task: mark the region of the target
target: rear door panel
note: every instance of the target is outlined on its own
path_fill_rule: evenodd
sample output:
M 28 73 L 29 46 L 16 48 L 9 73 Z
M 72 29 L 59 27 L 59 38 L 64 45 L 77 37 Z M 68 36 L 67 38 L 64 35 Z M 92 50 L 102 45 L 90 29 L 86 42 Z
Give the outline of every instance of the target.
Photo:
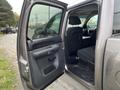
M 21 79 L 23 83 L 24 88 L 30 89 L 31 88 L 34 90 L 40 90 L 46 87 L 60 76 L 64 73 L 65 60 L 64 53 L 61 36 L 61 31 L 63 23 L 65 13 L 67 6 L 67 5 L 61 2 L 52 0 L 36 0 L 28 1 L 30 0 L 25 0 L 24 3 L 20 20 L 19 27 L 18 37 L 17 46 L 17 54 L 19 66 L 20 71 Z M 49 36 L 49 33 L 51 33 L 51 32 L 47 31 L 48 33 L 47 33 L 48 35 L 42 38 L 37 38 L 33 39 L 28 37 L 28 35 L 29 25 L 28 25 L 32 7 L 37 4 L 45 6 L 50 7 L 48 10 L 52 7 L 58 8 L 62 9 L 62 14 L 59 27 L 59 33 L 55 35 L 53 34 Z M 48 21 L 49 28 L 53 23 L 51 24 L 49 23 L 53 20 L 55 20 L 54 17 L 58 16 L 56 15 L 52 17 L 49 17 L 50 22 Z M 55 26 L 50 28 L 57 28 L 55 27 L 58 22 L 54 25 Z M 37 21 L 35 22 L 42 21 L 36 19 Z M 47 25 L 43 25 L 46 27 L 47 27 Z M 43 29 L 40 30 L 44 30 L 44 27 Z M 49 13 L 51 13 L 50 10 Z M 44 9 L 43 11 L 45 11 Z M 38 17 L 40 17 L 39 15 Z
M 120 90 L 120 36 L 118 35 L 113 37 L 112 37 L 107 40 L 106 48 L 105 51 L 104 66 L 103 82 L 103 90 Z

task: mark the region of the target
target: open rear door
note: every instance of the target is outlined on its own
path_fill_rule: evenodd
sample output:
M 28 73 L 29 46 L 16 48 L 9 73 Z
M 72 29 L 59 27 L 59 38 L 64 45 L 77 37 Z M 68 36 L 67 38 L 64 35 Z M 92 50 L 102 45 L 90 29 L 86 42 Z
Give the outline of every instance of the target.
M 62 27 L 65 13 L 66 12 L 67 4 L 60 2 L 56 0 L 25 0 L 24 2 L 20 20 L 19 27 L 18 37 L 17 46 L 17 53 L 18 61 L 20 72 L 22 82 L 25 89 L 26 90 L 39 90 L 43 89 L 53 82 L 55 80 L 64 73 L 64 68 L 65 62 L 64 53 L 61 36 L 62 31 Z

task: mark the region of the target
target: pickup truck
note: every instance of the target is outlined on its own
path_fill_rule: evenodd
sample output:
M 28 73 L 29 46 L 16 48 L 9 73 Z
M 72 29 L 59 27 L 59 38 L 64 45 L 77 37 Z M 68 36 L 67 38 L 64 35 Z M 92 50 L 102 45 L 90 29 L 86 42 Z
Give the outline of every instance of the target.
M 17 55 L 20 74 L 22 83 L 25 90 L 43 90 L 62 75 L 66 74 L 78 82 L 86 88 L 86 90 L 120 90 L 120 0 L 87 0 L 81 3 L 79 3 L 69 8 L 66 3 L 61 2 L 57 0 L 24 0 L 24 2 L 21 14 L 19 25 L 17 44 Z M 81 88 L 78 89 L 81 90 Z

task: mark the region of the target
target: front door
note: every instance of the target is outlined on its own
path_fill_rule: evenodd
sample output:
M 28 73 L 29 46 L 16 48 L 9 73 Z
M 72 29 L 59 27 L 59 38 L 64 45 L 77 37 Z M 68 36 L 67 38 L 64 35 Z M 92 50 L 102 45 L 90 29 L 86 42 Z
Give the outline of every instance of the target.
M 64 73 L 64 69 L 65 61 L 64 53 L 61 36 L 61 31 L 63 23 L 65 13 L 67 5 L 61 2 L 52 0 L 25 0 L 23 6 L 22 12 L 19 25 L 18 39 L 17 46 L 17 50 L 18 60 L 20 72 L 21 77 L 23 85 L 25 89 L 26 90 L 39 90 L 43 89 L 55 80 Z

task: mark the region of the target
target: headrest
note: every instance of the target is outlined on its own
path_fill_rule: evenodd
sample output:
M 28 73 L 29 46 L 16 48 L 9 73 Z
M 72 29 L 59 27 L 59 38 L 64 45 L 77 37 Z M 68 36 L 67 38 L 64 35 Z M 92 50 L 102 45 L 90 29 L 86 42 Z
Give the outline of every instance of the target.
M 69 24 L 73 25 L 77 25 L 81 24 L 81 21 L 79 17 L 77 16 L 70 16 L 69 19 Z

